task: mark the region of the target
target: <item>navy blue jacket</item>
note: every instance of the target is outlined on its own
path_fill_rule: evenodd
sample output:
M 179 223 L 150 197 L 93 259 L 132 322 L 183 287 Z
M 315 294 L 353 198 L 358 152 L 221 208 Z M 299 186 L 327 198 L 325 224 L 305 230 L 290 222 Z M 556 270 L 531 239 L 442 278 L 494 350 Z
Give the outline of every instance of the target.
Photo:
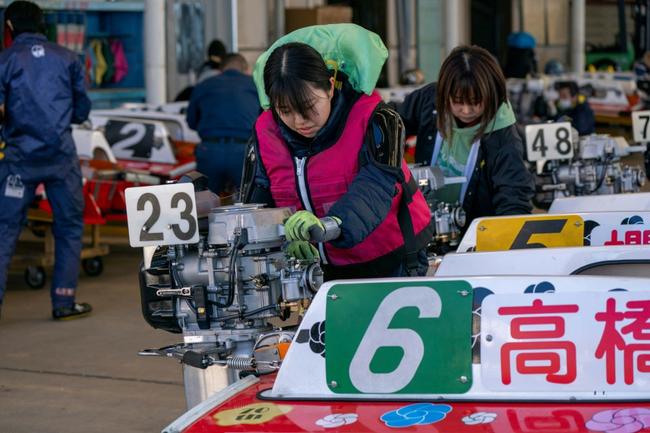
M 557 120 L 567 115 L 571 120 L 572 125 L 578 132 L 580 136 L 595 133 L 595 115 L 588 103 L 584 102 L 585 103 L 580 103 L 568 110 L 564 111 L 559 111 L 555 119 Z
M 71 132 L 71 123 L 80 123 L 87 120 L 91 104 L 85 92 L 84 75 L 77 54 L 63 47 L 47 41 L 44 35 L 24 32 L 16 37 L 11 47 L 0 53 L 0 103 L 5 105 L 3 136 L 6 145 L 4 161 L 20 162 L 55 161 L 77 156 Z
M 252 129 L 261 109 L 256 89 L 252 77 L 235 70 L 226 70 L 220 74 L 204 80 L 197 84 L 193 90 L 186 116 L 189 127 L 197 131 L 203 141 L 227 137 L 248 140 L 252 133 Z

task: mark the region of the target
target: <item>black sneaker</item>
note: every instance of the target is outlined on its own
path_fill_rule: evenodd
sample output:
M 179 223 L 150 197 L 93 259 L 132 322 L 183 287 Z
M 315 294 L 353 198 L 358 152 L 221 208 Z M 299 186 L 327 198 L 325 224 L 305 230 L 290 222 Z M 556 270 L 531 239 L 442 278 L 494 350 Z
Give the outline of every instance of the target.
M 92 308 L 90 304 L 86 303 L 75 303 L 71 306 L 63 307 L 59 307 L 52 310 L 52 316 L 54 320 L 70 320 L 84 317 L 90 314 Z

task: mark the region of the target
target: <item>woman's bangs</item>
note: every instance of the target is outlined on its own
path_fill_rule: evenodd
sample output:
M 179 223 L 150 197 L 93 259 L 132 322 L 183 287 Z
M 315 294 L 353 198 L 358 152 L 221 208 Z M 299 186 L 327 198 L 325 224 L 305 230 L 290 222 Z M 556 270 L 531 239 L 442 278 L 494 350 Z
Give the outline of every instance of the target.
M 456 103 L 462 103 L 472 105 L 481 104 L 483 97 L 479 84 L 474 76 L 470 74 L 463 74 L 452 84 L 451 88 L 455 90 L 452 96 L 452 100 Z
M 274 95 L 270 95 L 272 101 L 274 101 L 274 105 L 278 110 L 283 111 L 289 110 L 298 112 L 302 117 L 306 118 L 310 117 L 313 104 L 313 93 L 304 80 L 296 80 L 286 79 L 278 81 L 277 86 L 271 90 Z

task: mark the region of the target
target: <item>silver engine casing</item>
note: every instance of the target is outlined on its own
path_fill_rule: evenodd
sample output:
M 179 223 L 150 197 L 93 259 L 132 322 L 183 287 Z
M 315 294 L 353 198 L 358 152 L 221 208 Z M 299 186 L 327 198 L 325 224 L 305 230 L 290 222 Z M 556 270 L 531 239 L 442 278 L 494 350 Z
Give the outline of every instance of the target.
M 536 177 L 536 201 L 538 205 L 547 206 L 556 198 L 571 196 L 612 194 L 638 192 L 645 182 L 645 173 L 642 167 L 625 165 L 621 161 L 621 157 L 633 152 L 641 152 L 642 148 L 638 149 L 628 146 L 626 142 L 620 143 L 621 139 L 604 135 L 591 135 L 580 138 L 578 153 L 571 161 L 556 160 L 546 162 Z
M 461 236 L 461 232 L 466 223 L 466 214 L 459 202 L 449 203 L 441 201 L 437 198 L 437 191 L 449 183 L 450 178 L 445 178 L 439 167 L 425 166 L 414 166 L 409 167 L 418 187 L 424 196 L 430 209 L 435 230 L 433 238 L 428 247 L 429 252 L 435 254 L 444 254 L 458 246 Z
M 266 347 L 291 340 L 291 332 L 275 331 L 269 321 L 287 319 L 292 312 L 302 313 L 322 282 L 322 272 L 318 263 L 301 261 L 286 256 L 283 249 L 285 243 L 283 221 L 292 214 L 288 208 L 267 209 L 257 205 L 239 205 L 213 208 L 203 223 L 200 241 L 194 245 L 175 245 L 157 249 L 150 261 L 141 271 L 141 289 L 145 319 L 153 326 L 183 334 L 183 343 L 160 349 L 148 349 L 140 354 L 173 357 L 190 366 L 204 369 L 211 365 L 229 367 L 227 385 L 236 379 L 236 370 L 252 370 L 263 372 L 277 368 L 279 358 L 268 355 L 274 351 L 265 350 L 259 356 L 255 354 L 261 346 Z

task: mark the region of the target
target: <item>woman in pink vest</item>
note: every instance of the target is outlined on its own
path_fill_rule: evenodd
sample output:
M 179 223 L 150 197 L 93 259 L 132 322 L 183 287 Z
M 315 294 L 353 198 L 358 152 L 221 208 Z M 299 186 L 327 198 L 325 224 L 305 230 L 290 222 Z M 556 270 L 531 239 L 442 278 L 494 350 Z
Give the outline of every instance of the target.
M 431 216 L 427 205 L 403 159 L 404 130 L 398 114 L 384 104 L 375 92 L 355 90 L 370 81 L 344 59 L 326 59 L 311 45 L 296 41 L 296 34 L 290 34 L 285 41 L 279 41 L 257 62 L 255 78 L 262 106 L 268 108 L 257 120 L 245 175 L 244 202 L 264 203 L 272 207 L 289 207 L 296 211 L 285 223 L 288 253 L 300 259 L 320 258 L 327 279 L 425 275 L 427 267 L 425 247 L 432 237 Z M 354 32 L 362 39 L 374 34 L 354 25 L 313 26 L 319 34 L 318 45 L 321 50 L 332 54 L 345 52 L 346 39 Z M 331 46 L 322 43 L 328 36 L 333 40 Z M 382 64 L 371 81 L 373 88 Z M 342 64 L 346 64 L 350 74 L 345 74 Z M 328 63 L 336 66 L 330 71 Z

